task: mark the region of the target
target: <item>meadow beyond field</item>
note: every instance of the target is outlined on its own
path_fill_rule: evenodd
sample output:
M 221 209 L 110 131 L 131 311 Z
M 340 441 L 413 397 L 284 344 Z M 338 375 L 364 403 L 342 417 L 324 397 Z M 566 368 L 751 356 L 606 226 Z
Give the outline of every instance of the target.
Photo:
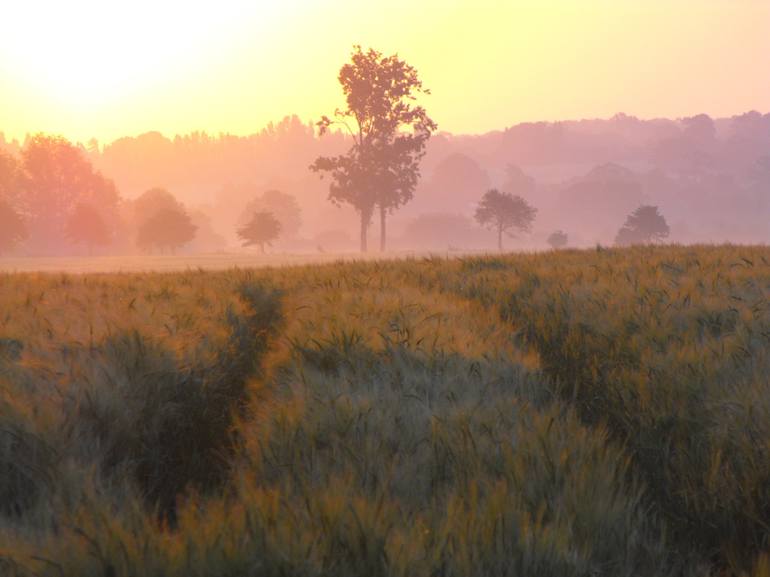
M 0 575 L 17 577 L 466 576 L 770 576 L 770 248 L 720 246 L 574 250 L 522 255 L 363 261 L 253 268 L 254 262 L 231 262 L 228 269 L 185 262 L 181 271 L 104 273 L 105 266 L 80 267 L 82 274 L 0 273 Z

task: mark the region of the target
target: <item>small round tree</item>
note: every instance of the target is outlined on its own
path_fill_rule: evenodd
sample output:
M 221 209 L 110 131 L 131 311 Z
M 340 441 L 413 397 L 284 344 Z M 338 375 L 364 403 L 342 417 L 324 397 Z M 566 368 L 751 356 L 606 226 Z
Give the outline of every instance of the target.
M 475 212 L 475 219 L 479 224 L 497 232 L 498 240 L 498 250 L 503 250 L 502 238 L 504 233 L 510 236 L 514 236 L 514 231 L 529 232 L 537 212 L 535 208 L 528 204 L 523 198 L 495 189 L 490 189 L 484 194 Z
M 197 228 L 192 222 L 188 214 L 184 210 L 167 208 L 160 210 L 142 223 L 138 230 L 137 237 L 137 244 L 141 249 L 149 251 L 157 247 L 162 253 L 168 250 L 173 253 L 179 248 L 194 239 Z
M 566 246 L 568 242 L 568 235 L 561 230 L 557 230 L 550 235 L 547 240 L 548 244 L 554 249 L 558 249 L 562 248 Z
M 238 237 L 242 239 L 244 247 L 258 245 L 263 253 L 265 252 L 265 245 L 270 246 L 272 242 L 278 238 L 281 232 L 281 223 L 269 212 L 255 212 L 247 223 L 237 231 Z
M 271 189 L 254 198 L 247 204 L 238 221 L 240 227 L 245 226 L 257 212 L 270 212 L 280 224 L 282 238 L 295 239 L 301 227 L 301 209 L 295 197 L 280 191 Z
M 101 214 L 94 208 L 88 204 L 80 203 L 76 207 L 67 222 L 66 229 L 67 237 L 75 243 L 81 243 L 87 246 L 90 254 L 95 246 L 103 246 L 109 244 L 111 240 L 111 235 L 108 227 Z
M 628 246 L 636 244 L 643 244 L 651 242 L 659 242 L 668 237 L 670 230 L 665 218 L 661 215 L 657 206 L 642 205 L 628 216 L 623 226 L 618 232 L 615 239 L 616 244 L 622 246 Z
M 11 249 L 25 238 L 27 234 L 26 226 L 23 219 L 13 208 L 10 204 L 0 199 L 0 254 Z

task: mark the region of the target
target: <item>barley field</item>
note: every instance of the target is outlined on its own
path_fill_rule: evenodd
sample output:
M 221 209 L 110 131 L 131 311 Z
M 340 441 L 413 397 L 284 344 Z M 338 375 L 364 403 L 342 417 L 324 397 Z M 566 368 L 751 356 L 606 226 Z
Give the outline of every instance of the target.
M 456 258 L 425 258 L 203 271 L 82 274 L 0 272 L 0 574 L 14 577 L 467 576 L 770 576 L 770 248 L 727 246 L 671 246 Z

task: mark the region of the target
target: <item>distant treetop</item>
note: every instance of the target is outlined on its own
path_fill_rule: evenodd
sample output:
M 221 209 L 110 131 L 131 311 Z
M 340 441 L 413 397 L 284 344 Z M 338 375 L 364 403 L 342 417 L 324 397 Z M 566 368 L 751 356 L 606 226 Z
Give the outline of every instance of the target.
M 282 228 L 280 223 L 272 213 L 263 211 L 253 213 L 251 218 L 241 227 L 237 231 L 238 236 L 243 242 L 243 247 L 254 246 L 259 246 L 262 253 L 265 253 L 265 246 L 271 246 L 272 242 L 280 236 Z
M 617 245 L 624 246 L 654 242 L 660 242 L 669 236 L 670 229 L 664 217 L 661 215 L 657 206 L 643 205 L 630 214 L 627 218 L 624 224 L 618 232 L 615 241 Z
M 502 251 L 503 247 L 502 238 L 504 233 L 512 237 L 515 231 L 529 232 L 538 210 L 528 204 L 524 199 L 506 192 L 501 192 L 496 189 L 490 189 L 484 194 L 475 212 L 475 218 L 481 225 L 496 231 L 498 238 L 498 249 Z

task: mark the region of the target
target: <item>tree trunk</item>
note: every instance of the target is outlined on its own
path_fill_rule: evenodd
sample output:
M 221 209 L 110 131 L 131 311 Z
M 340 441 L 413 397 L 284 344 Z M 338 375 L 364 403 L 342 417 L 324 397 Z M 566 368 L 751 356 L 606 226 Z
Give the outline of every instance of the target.
M 502 226 L 498 226 L 498 248 L 501 253 L 503 250 L 503 245 L 502 240 L 503 230 Z
M 386 248 L 386 211 L 384 207 L 380 207 L 380 252 L 385 252 Z
M 360 217 L 360 250 L 363 254 L 367 252 L 367 232 L 369 219 L 362 210 Z

